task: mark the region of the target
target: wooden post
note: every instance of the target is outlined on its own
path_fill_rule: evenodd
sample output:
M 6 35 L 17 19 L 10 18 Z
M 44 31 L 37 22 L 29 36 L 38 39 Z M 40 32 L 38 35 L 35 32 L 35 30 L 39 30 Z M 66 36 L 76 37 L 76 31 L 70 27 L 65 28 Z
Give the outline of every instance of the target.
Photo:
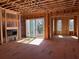
M 18 18 L 19 26 L 18 24 L 19 30 L 18 28 L 19 32 L 18 35 L 19 33 L 19 39 L 21 39 L 21 15 L 19 13 L 19 20 Z
M 49 16 L 49 15 L 50 14 L 46 13 L 45 18 L 45 39 L 50 39 L 50 26 L 49 21 L 50 23 L 49 19 L 50 21 Z
M 3 44 L 3 30 L 2 25 L 3 27 L 2 20 L 3 20 L 2 15 L 2 10 L 0 10 L 1 14 L 0 13 L 1 18 L 0 21 L 0 25 L 1 29 L 0 27 L 1 33 L 1 44 Z
M 17 33 L 16 40 L 18 40 L 19 36 L 19 24 L 18 26 L 19 22 L 18 18 L 19 20 L 19 18 L 17 13 L 15 21 L 16 19 L 17 21 L 16 20 L 17 24 L 17 27 L 16 25 L 17 29 Z
M 78 29 L 78 33 L 77 31 L 78 37 L 78 42 L 79 40 L 79 16 L 77 16 L 77 17 L 78 26 L 77 24 Z
M 50 37 L 52 40 L 53 36 L 53 18 L 50 18 Z
M 74 20 L 76 21 L 75 30 L 77 31 L 75 31 L 77 35 L 78 39 L 79 42 L 79 16 L 74 16 Z
M 5 13 L 5 37 L 6 43 L 8 43 L 7 34 L 7 29 L 6 31 L 7 25 L 7 20 L 8 20 L 6 16 L 6 11 Z
M 78 36 L 78 32 L 77 34 L 78 30 L 78 21 L 77 16 L 74 16 L 74 35 L 77 36 Z
M 26 36 L 26 20 L 23 18 L 21 21 L 21 32 L 22 38 L 25 38 Z
M 57 33 L 57 17 L 53 17 L 54 23 L 54 34 L 52 35 L 56 35 Z

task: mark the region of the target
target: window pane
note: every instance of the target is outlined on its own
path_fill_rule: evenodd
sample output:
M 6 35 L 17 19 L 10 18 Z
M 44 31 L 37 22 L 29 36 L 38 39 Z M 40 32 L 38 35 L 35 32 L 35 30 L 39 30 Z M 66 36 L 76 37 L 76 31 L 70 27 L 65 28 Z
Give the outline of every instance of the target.
M 74 31 L 74 19 L 70 19 L 69 22 L 69 31 Z
M 57 20 L 57 31 L 62 31 L 62 20 Z
M 26 36 L 29 37 L 44 37 L 44 18 L 36 18 L 38 19 L 33 19 L 29 20 L 31 19 L 27 20 L 26 21 Z
M 39 37 L 43 36 L 44 32 L 44 18 L 38 18 L 36 21 L 36 33 L 37 37 Z
M 29 37 L 30 37 L 30 20 L 26 20 L 26 36 Z
M 35 37 L 35 20 L 31 19 L 33 20 L 30 20 L 30 35 L 31 37 Z

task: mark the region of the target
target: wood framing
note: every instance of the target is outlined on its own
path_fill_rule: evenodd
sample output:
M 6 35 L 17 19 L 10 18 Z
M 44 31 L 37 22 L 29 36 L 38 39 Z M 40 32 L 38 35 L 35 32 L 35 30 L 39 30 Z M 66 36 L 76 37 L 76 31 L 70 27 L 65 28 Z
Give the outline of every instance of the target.
M 78 24 L 77 27 L 78 25 L 78 32 L 77 30 L 78 36 L 78 41 L 79 39 L 79 16 L 77 16 L 77 20 Z
M 0 0 L 0 7 L 4 9 L 4 17 L 5 15 L 4 19 L 1 14 L 1 22 L 0 20 L 1 27 L 0 25 L 1 33 L 1 43 L 3 43 L 4 38 L 2 38 L 3 34 L 6 40 L 6 42 L 10 41 L 8 39 L 7 30 L 11 30 L 13 29 L 17 30 L 17 35 L 16 39 L 19 40 L 17 39 L 22 37 L 20 36 L 25 37 L 26 37 L 26 28 L 25 30 L 26 25 L 25 23 L 26 19 L 35 18 L 42 17 L 46 18 L 44 19 L 45 23 L 44 25 L 45 29 L 44 35 L 45 39 L 49 39 L 53 37 L 55 35 L 68 35 L 66 36 L 70 35 L 74 35 L 79 36 L 79 28 L 78 24 L 79 26 L 78 22 L 79 8 L 79 0 L 2 0 L 4 1 Z M 74 27 L 74 31 L 71 31 L 70 33 L 69 28 L 69 21 L 71 17 L 74 19 L 74 24 L 75 22 Z M 62 22 L 62 29 L 61 33 L 60 31 L 57 31 L 57 22 L 59 17 L 61 18 Z M 8 27 L 8 25 L 7 27 L 8 23 L 16 23 L 16 26 L 14 26 Z M 23 17 L 21 18 L 23 19 L 19 20 L 21 16 Z M 8 17 L 12 17 L 13 18 L 8 18 Z M 4 31 L 5 35 L 3 33 Z M 4 26 L 4 30 L 3 27 L 3 26 Z M 2 11 L 1 13 L 3 13 Z M 5 25 L 1 25 L 3 24 Z M 19 34 L 20 33 L 22 34 Z
M 62 21 L 62 35 L 67 35 L 68 37 L 69 33 L 69 19 L 71 18 L 67 17 L 61 17 Z
M 16 12 L 8 10 L 5 10 L 5 31 L 6 43 L 9 41 L 8 34 L 7 36 L 8 32 L 6 31 L 11 30 L 16 30 L 17 31 L 16 40 L 18 40 L 18 34 L 19 36 L 18 32 L 19 34 L 18 29 L 19 31 L 18 26 L 18 14 Z M 13 24 L 12 25 L 12 23 L 13 23 Z
M 53 21 L 54 20 L 53 17 L 50 17 L 50 38 L 53 38 L 54 34 L 53 28 L 54 30 L 53 24 L 54 26 Z
M 44 35 L 45 39 L 50 39 L 50 25 L 49 21 L 50 23 L 50 18 L 48 13 L 46 13 L 45 18 L 45 37 Z
M 3 44 L 3 30 L 2 25 L 3 27 L 2 20 L 3 20 L 2 17 L 2 9 L 0 7 L 0 43 Z
M 20 36 L 21 32 L 20 31 L 22 30 L 19 30 L 19 26 L 20 27 L 19 24 L 20 21 L 19 20 L 21 16 L 20 16 L 18 12 L 12 11 L 7 9 L 1 8 L 0 9 L 0 44 L 2 44 L 6 42 L 7 44 L 9 41 L 8 30 L 16 30 L 17 32 L 16 37 L 15 35 L 16 40 L 21 39 L 21 34 Z M 22 28 L 20 28 L 20 29 L 21 29 Z
M 74 31 L 74 35 L 78 36 L 77 31 L 78 33 L 78 21 L 76 20 L 78 20 L 77 16 L 74 16 L 74 23 L 75 21 L 74 28 L 75 26 Z

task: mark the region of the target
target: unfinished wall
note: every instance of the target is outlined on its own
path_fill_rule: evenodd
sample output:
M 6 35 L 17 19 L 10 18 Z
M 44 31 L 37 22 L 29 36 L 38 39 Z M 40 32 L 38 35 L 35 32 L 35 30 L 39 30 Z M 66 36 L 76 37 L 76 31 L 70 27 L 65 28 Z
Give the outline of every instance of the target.
M 49 13 L 45 13 L 47 14 L 44 14 L 44 16 L 41 16 L 45 18 L 45 33 L 44 31 L 45 35 L 45 37 L 44 35 L 45 39 L 49 39 L 54 35 L 60 35 L 58 34 L 69 36 L 70 34 L 69 27 L 69 18 L 70 20 L 71 16 L 60 16 L 62 21 L 62 29 L 61 33 L 59 32 L 57 32 L 57 23 L 58 17 L 53 17 L 52 15 L 52 17 L 53 18 L 51 22 L 51 16 Z M 22 37 L 26 37 L 26 29 L 25 26 L 26 28 L 25 20 L 24 18 L 21 22 L 22 22 Z M 78 21 L 77 23 L 76 17 L 73 16 L 73 17 L 75 20 L 74 19 L 75 23 L 74 27 L 75 26 L 73 33 L 71 35 L 79 35 L 77 34 L 78 30 L 77 28 L 79 27 L 77 27 Z M 39 17 L 36 17 L 32 16 L 34 17 L 31 16 L 30 18 L 39 18 L 40 16 L 39 14 Z M 53 20 L 54 22 L 54 32 L 53 29 Z M 36 16 L 36 15 L 35 14 L 35 16 Z
M 78 21 L 76 20 L 78 20 L 77 16 L 72 16 L 74 20 L 74 31 L 69 31 L 69 21 L 71 17 L 67 16 L 63 16 L 62 18 L 61 16 L 62 24 L 62 31 L 61 32 L 57 31 L 57 23 L 58 17 L 53 17 L 54 25 L 54 33 L 53 31 L 54 35 L 64 35 L 68 36 L 73 35 L 78 36 L 77 31 L 78 33 Z M 52 23 L 53 25 L 53 22 Z M 53 27 L 52 26 L 52 28 L 53 28 Z
M 44 18 L 45 18 L 45 39 L 50 39 L 50 16 L 47 12 Z
M 26 23 L 24 22 L 26 22 L 25 18 L 22 17 L 21 24 L 21 33 L 22 37 L 26 37 Z
M 77 31 L 78 33 L 78 21 L 76 20 L 78 20 L 77 16 L 74 16 L 74 24 L 75 22 L 74 27 L 75 27 L 74 30 L 74 35 L 78 36 Z
M 54 23 L 54 35 L 57 35 L 57 17 L 53 17 Z M 53 23 L 52 22 L 52 24 L 53 24 Z
M 19 21 L 18 23 L 19 17 L 18 19 L 19 16 L 18 15 L 19 13 L 11 10 L 0 8 L 0 40 L 1 44 L 6 43 L 7 43 L 11 40 L 18 40 L 19 37 L 18 34 L 22 34 L 18 31 L 19 25 L 18 26 Z M 14 30 L 15 30 L 15 31 L 14 32 Z M 9 32 L 8 33 L 8 31 L 9 31 Z
M 62 35 L 69 35 L 69 17 L 62 17 Z

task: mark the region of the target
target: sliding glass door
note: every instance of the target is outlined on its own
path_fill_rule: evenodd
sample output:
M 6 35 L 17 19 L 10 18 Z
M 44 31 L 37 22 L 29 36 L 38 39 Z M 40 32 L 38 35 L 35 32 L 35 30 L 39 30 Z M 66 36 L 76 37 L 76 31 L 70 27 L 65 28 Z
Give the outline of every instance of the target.
M 26 37 L 30 37 L 30 20 L 26 20 Z
M 35 37 L 35 23 L 36 25 L 35 21 L 36 20 L 30 20 L 30 37 Z
M 39 18 L 37 19 L 32 19 L 26 20 L 26 36 L 29 37 L 44 37 L 44 18 Z
M 43 37 L 44 35 L 44 19 L 42 18 L 40 18 L 36 20 L 36 37 Z

